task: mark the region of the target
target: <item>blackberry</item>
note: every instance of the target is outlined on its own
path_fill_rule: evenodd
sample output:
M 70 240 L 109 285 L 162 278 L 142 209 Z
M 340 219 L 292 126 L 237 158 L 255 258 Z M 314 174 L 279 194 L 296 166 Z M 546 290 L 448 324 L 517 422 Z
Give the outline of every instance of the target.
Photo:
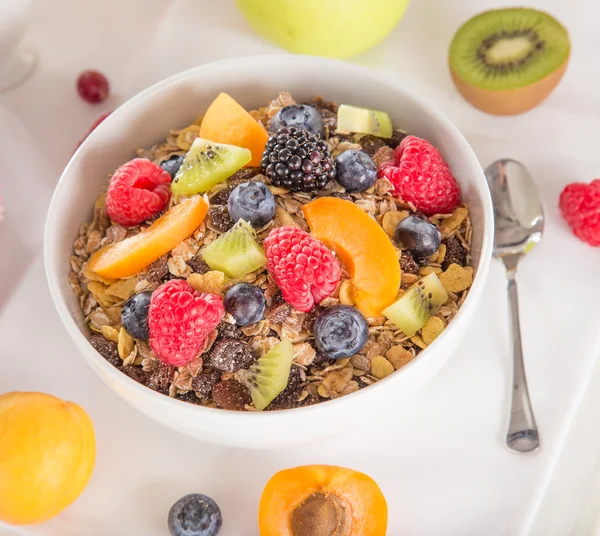
M 328 182 L 336 177 L 335 165 L 327 148 L 326 143 L 317 136 L 296 127 L 282 127 L 268 139 L 261 163 L 266 175 L 274 186 L 283 187 L 293 191 L 300 191 L 309 192 L 323 189 Z

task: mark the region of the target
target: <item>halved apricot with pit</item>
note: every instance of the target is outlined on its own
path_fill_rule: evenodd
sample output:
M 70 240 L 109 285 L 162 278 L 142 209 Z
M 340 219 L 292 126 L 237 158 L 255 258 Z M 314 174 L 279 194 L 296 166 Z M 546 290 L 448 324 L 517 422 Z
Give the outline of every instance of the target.
M 334 250 L 350 274 L 355 292 L 354 298 L 356 306 L 367 318 L 381 316 L 383 310 L 396 299 L 400 285 L 401 272 L 399 262 L 392 242 L 381 226 L 363 210 L 352 202 L 332 197 L 321 197 L 303 206 L 303 212 L 313 235 Z
M 173 249 L 195 231 L 204 219 L 208 210 L 208 206 L 201 196 L 195 196 L 180 203 L 172 208 L 149 227 L 141 232 L 122 241 L 102 248 L 92 256 L 89 262 L 89 268 L 103 278 L 116 279 L 132 277 L 142 271 L 150 264 Z
M 384 495 L 375 481 L 367 475 L 353 470 L 340 467 L 323 465 L 297 467 L 281 471 L 274 475 L 266 485 L 261 498 L 259 510 L 259 524 L 260 536 L 386 536 L 388 510 Z

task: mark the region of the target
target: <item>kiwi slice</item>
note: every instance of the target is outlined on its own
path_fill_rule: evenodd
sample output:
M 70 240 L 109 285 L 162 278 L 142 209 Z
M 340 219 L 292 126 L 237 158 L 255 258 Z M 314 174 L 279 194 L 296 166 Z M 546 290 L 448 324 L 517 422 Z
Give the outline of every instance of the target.
M 251 272 L 265 265 L 267 260 L 264 250 L 256 240 L 256 232 L 250 224 L 241 218 L 228 232 L 222 235 L 206 247 L 202 252 L 204 260 L 212 270 L 221 271 L 231 278 L 238 279 Z
M 258 410 L 262 410 L 269 405 L 276 396 L 283 391 L 287 385 L 293 358 L 294 350 L 292 344 L 289 339 L 285 338 L 258 360 L 247 370 L 241 370 L 236 373 L 236 378 L 250 390 L 251 397 L 255 407 Z
M 174 194 L 191 195 L 209 191 L 213 186 L 224 181 L 252 160 L 251 150 L 231 145 L 223 144 L 200 138 L 196 138 L 191 146 L 171 184 L 171 188 Z
M 398 300 L 384 310 L 382 314 L 392 321 L 407 336 L 411 336 L 424 326 L 428 319 L 433 315 L 437 313 L 440 308 L 448 299 L 448 294 L 439 279 L 435 273 L 432 273 L 419 280 L 405 292 L 401 296 Z
M 342 104 L 339 106 L 337 114 L 337 131 L 342 132 L 348 132 L 365 133 L 384 138 L 391 138 L 393 133 L 392 123 L 390 117 L 386 112 Z
M 512 8 L 486 11 L 468 20 L 456 33 L 451 43 L 449 53 L 449 64 L 452 77 L 460 93 L 474 106 L 486 112 L 497 115 L 516 114 L 529 110 L 546 98 L 560 80 L 566 68 L 570 52 L 570 40 L 566 29 L 550 15 L 533 9 Z

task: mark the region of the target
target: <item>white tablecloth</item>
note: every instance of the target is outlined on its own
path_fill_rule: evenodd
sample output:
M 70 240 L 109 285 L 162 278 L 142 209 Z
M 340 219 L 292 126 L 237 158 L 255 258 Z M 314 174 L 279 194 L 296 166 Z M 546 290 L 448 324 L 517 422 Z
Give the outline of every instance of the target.
M 171 432 L 136 412 L 110 391 L 80 359 L 54 312 L 44 278 L 41 251 L 43 220 L 51 191 L 74 146 L 98 115 L 110 110 L 147 85 L 182 69 L 225 57 L 272 52 L 278 49 L 255 36 L 238 14 L 232 0 L 102 0 L 39 0 L 30 33 L 40 52 L 39 68 L 25 84 L 0 96 L 0 188 L 5 199 L 6 219 L 0 226 L 0 391 L 39 390 L 77 401 L 90 412 L 97 430 L 98 460 L 93 479 L 79 501 L 53 521 L 14 533 L 39 536 L 163 535 L 168 508 L 181 495 L 198 490 L 218 500 L 225 517 L 223 536 L 257 536 L 256 520 L 259 495 L 268 478 L 279 469 L 305 463 L 329 463 L 352 467 L 370 474 L 381 484 L 390 505 L 390 535 L 441 536 L 538 534 L 563 536 L 565 532 L 539 522 L 549 483 L 560 456 L 579 400 L 578 395 L 599 354 L 598 329 L 600 314 L 594 300 L 600 295 L 599 252 L 575 240 L 562 222 L 556 207 L 559 193 L 566 182 L 599 177 L 600 75 L 596 55 L 600 47 L 600 35 L 590 23 L 600 15 L 597 2 L 540 0 L 530 2 L 555 14 L 571 31 L 574 52 L 564 80 L 544 105 L 521 117 L 496 118 L 481 113 L 462 101 L 451 83 L 446 66 L 447 45 L 455 29 L 474 12 L 503 4 L 498 0 L 466 1 L 415 0 L 389 40 L 354 60 L 389 73 L 445 111 L 468 138 L 484 165 L 499 157 L 513 157 L 528 165 L 541 191 L 547 213 L 546 237 L 520 268 L 521 313 L 527 371 L 542 442 L 541 451 L 526 456 L 513 453 L 504 446 L 511 372 L 507 328 L 507 308 L 502 267 L 493 264 L 484 303 L 459 351 L 428 387 L 398 410 L 385 428 L 374 429 L 359 421 L 352 433 L 320 444 L 270 452 L 238 451 L 209 445 Z M 80 70 L 97 68 L 109 77 L 112 89 L 110 100 L 96 107 L 85 103 L 76 95 L 75 80 Z

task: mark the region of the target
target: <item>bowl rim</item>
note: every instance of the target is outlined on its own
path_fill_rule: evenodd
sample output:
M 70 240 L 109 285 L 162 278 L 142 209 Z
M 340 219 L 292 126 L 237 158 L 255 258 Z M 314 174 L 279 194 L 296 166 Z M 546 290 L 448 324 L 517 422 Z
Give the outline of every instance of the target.
M 119 106 L 87 136 L 71 157 L 64 169 L 55 187 L 47 214 L 44 233 L 44 262 L 46 278 L 54 305 L 68 334 L 78 350 L 93 361 L 115 379 L 142 396 L 152 398 L 156 403 L 168 406 L 174 410 L 193 411 L 200 415 L 209 413 L 228 420 L 247 419 L 269 419 L 288 418 L 323 411 L 323 407 L 333 409 L 351 400 L 373 398 L 376 390 L 390 385 L 401 374 L 408 374 L 424 360 L 414 359 L 398 370 L 368 387 L 338 398 L 304 407 L 267 411 L 237 411 L 206 407 L 177 399 L 155 391 L 131 378 L 112 365 L 95 350 L 81 331 L 61 295 L 59 274 L 55 274 L 53 268 L 55 257 L 54 251 L 50 248 L 56 217 L 60 215 L 59 198 L 69 176 L 83 149 L 94 144 L 101 135 L 119 121 L 122 110 L 150 99 L 152 95 L 170 86 L 187 79 L 199 77 L 205 72 L 220 68 L 233 68 L 241 62 L 272 65 L 279 62 L 292 62 L 309 63 L 327 73 L 329 69 L 346 69 L 384 85 L 431 114 L 437 123 L 441 124 L 462 147 L 466 159 L 471 160 L 480 171 L 473 182 L 481 196 L 483 211 L 483 222 L 481 252 L 478 267 L 468 294 L 449 327 L 435 340 L 436 349 L 451 337 L 452 327 L 467 323 L 470 310 L 476 306 L 477 296 L 482 293 L 486 281 L 492 255 L 493 237 L 493 205 L 482 167 L 469 143 L 450 119 L 435 106 L 405 87 L 392 77 L 377 70 L 340 60 L 302 55 L 291 55 L 279 53 L 236 57 L 203 64 L 180 72 L 159 81 L 134 95 Z M 429 347 L 420 352 L 427 352 Z

